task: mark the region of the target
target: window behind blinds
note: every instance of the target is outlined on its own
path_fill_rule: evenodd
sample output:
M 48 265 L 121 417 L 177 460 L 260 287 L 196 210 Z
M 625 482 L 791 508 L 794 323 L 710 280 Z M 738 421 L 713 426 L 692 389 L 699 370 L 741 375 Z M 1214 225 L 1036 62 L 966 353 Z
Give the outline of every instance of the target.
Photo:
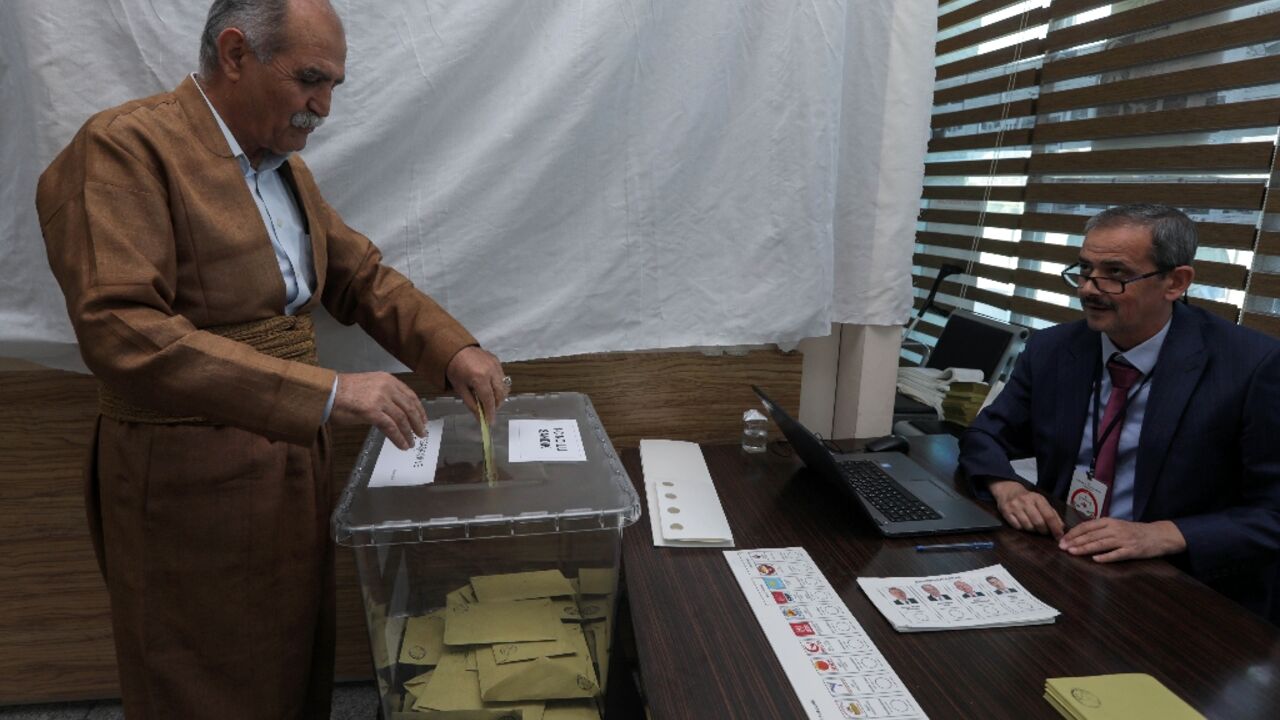
M 964 270 L 941 285 L 938 302 L 1037 328 L 1080 317 L 1079 303 L 1057 274 L 1076 259 L 1085 219 L 1107 206 L 1128 202 L 1161 202 L 1184 209 L 1199 225 L 1200 239 L 1192 301 L 1230 320 L 1280 335 L 1280 193 L 1274 192 L 1277 129 L 1280 124 L 1280 0 L 1128 0 L 1122 3 L 1093 0 L 955 0 L 940 4 L 933 124 L 915 248 L 913 278 L 919 307 L 940 266 L 953 263 Z M 929 342 L 940 331 L 941 316 L 927 315 L 917 338 Z

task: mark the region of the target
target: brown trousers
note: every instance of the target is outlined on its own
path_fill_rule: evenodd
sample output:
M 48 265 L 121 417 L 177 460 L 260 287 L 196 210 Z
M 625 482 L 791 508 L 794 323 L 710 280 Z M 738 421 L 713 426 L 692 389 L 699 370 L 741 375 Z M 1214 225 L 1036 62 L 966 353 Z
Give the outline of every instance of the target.
M 331 503 L 329 437 L 325 428 L 311 448 L 268 440 L 259 435 L 231 427 L 128 423 L 100 417 L 87 482 L 87 509 L 95 546 L 109 591 L 124 710 L 128 720 L 168 720 L 174 718 L 309 720 L 329 718 L 335 644 L 334 553 L 328 525 Z

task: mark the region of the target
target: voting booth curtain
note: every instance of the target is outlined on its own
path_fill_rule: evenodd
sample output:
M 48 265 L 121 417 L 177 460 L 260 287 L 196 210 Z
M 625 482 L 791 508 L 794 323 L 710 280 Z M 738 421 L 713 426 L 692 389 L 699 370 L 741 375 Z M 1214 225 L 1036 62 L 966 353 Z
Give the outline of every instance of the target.
M 831 322 L 900 325 L 910 313 L 910 258 L 926 149 L 937 7 L 933 0 L 821 0 L 809 3 L 663 0 L 572 3 L 555 0 L 332 0 L 345 22 L 348 44 L 347 81 L 336 93 L 331 117 L 303 153 L 326 196 L 352 226 L 376 241 L 390 262 L 448 309 L 505 361 L 619 350 L 788 342 L 828 334 Z M 11 0 L 0 4 L 0 166 L 0 354 L 62 367 L 80 367 L 62 299 L 46 263 L 33 201 L 37 176 L 93 111 L 172 88 L 193 70 L 207 3 L 146 0 Z M 360 333 L 319 317 L 322 362 L 342 370 L 400 367 Z
M 940 305 L 969 309 L 1036 328 L 1081 317 L 1078 302 L 1057 274 L 1076 260 L 1086 218 L 1109 205 L 1133 202 L 1165 203 L 1181 208 L 1199 223 L 1200 243 L 1190 300 L 1230 320 L 1280 336 L 1280 202 L 1275 149 L 1280 110 L 1280 2 L 1227 0 L 1133 0 L 1110 3 L 1093 0 L 955 0 L 939 4 L 932 128 L 913 264 L 918 307 L 942 264 L 956 264 L 965 270 L 941 284 Z M 937 337 L 942 319 L 932 314 L 920 325 L 924 335 Z

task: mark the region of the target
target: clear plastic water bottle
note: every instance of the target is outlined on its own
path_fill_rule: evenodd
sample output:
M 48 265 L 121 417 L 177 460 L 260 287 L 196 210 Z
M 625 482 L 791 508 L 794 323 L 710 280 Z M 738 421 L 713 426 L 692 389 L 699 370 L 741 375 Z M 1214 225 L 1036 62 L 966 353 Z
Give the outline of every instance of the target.
M 768 420 L 762 413 L 753 408 L 744 412 L 743 419 L 743 432 L 741 446 L 744 451 L 750 453 L 758 453 L 765 452 L 767 448 Z

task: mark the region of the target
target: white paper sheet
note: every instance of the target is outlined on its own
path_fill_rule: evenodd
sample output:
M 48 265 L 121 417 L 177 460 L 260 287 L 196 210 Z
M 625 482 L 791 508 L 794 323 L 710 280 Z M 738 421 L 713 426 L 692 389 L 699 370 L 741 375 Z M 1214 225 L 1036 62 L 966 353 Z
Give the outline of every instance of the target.
M 389 438 L 385 439 L 369 481 L 369 487 L 413 486 L 433 483 L 440 450 L 444 419 L 428 420 L 425 437 L 416 438 L 413 447 L 408 450 L 402 450 L 395 446 Z
M 927 716 L 803 547 L 725 551 L 727 562 L 810 720 L 923 720 Z
M 509 421 L 509 462 L 586 462 L 585 450 L 576 419 L 540 419 L 513 419 Z
M 641 440 L 640 449 L 651 527 L 655 546 L 690 547 L 733 547 L 734 542 L 731 530 L 700 448 L 696 443 L 665 440 Z

